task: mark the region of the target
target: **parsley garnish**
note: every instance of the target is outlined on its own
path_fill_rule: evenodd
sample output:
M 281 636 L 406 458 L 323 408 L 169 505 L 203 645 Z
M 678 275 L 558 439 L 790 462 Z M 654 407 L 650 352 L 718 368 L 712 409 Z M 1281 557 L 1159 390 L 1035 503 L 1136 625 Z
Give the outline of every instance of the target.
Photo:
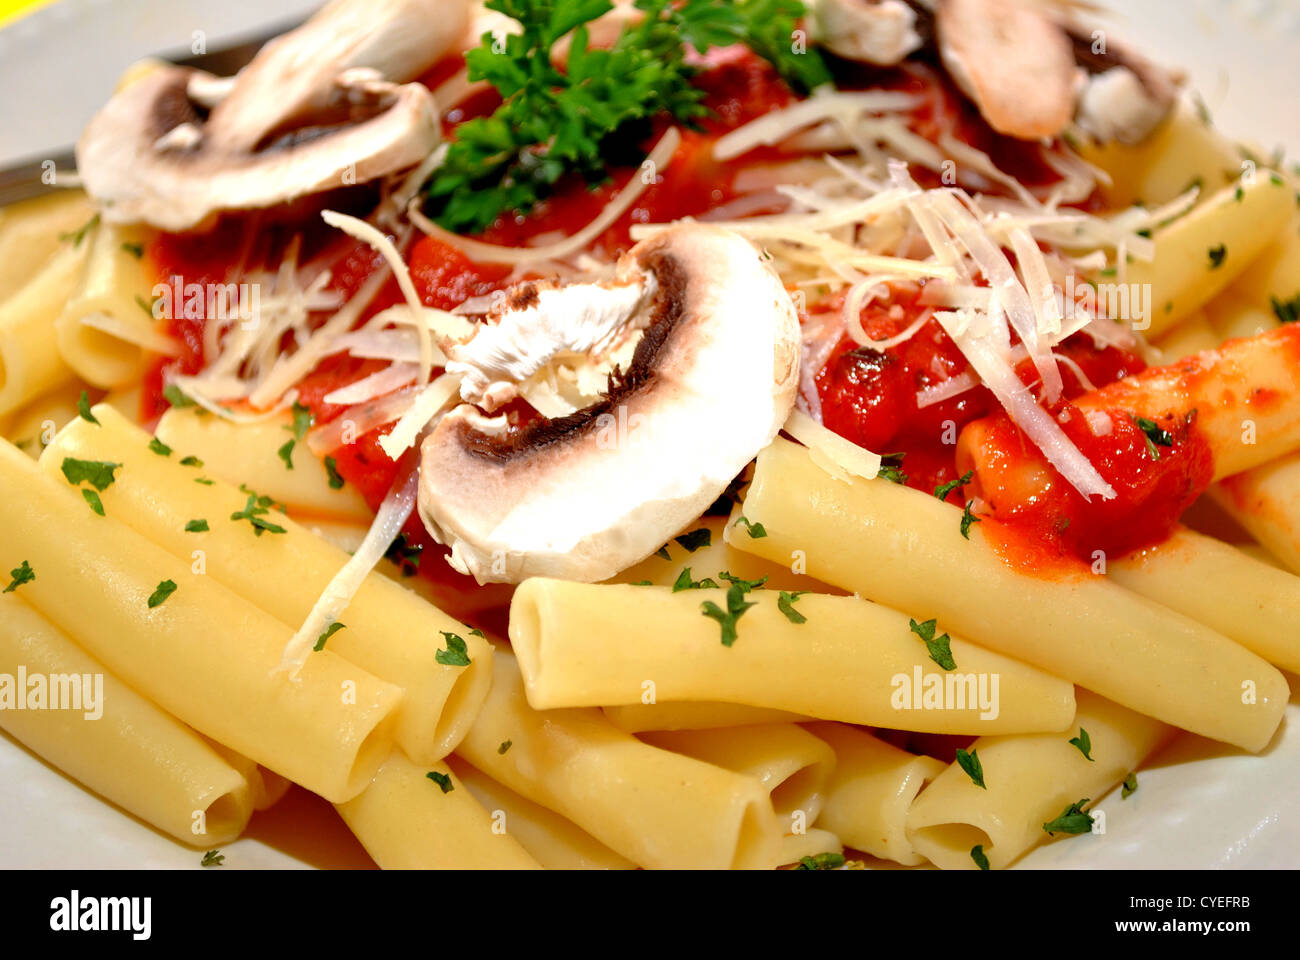
M 96 425 L 100 425 L 100 421 L 91 413 L 89 400 L 87 391 L 82 390 L 78 402 L 78 413 L 81 419 Z
M 427 778 L 435 782 L 444 794 L 448 793 L 454 790 L 454 786 L 449 775 L 433 771 L 426 774 Z
M 700 606 L 703 615 L 718 622 L 721 630 L 721 641 L 724 646 L 731 647 L 737 638 L 737 624 L 740 617 L 750 608 L 757 604 L 743 600 L 747 591 L 754 588 L 745 581 L 732 579 L 726 594 L 727 609 L 725 611 L 712 601 L 706 601 Z M 724 572 L 721 577 L 731 579 Z
M 243 510 L 232 513 L 229 518 L 234 521 L 247 519 L 253 528 L 255 535 L 260 537 L 263 532 L 268 532 L 280 534 L 286 533 L 285 528 L 262 518 L 274 503 L 272 498 L 264 495 L 260 496 L 254 491 L 241 484 L 240 490 L 246 494 L 248 499 Z
M 1071 738 L 1068 742 L 1079 750 L 1088 761 L 1095 762 L 1090 754 L 1092 746 L 1090 737 L 1088 733 L 1084 728 L 1080 727 L 1079 734 L 1077 737 Z
M 950 648 L 950 637 L 945 633 L 935 638 L 936 620 L 932 619 L 919 623 L 913 619 L 909 619 L 909 629 L 925 643 L 931 660 L 944 669 L 949 671 L 957 669 Z
M 963 515 L 960 522 L 960 531 L 964 539 L 969 539 L 970 526 L 974 523 L 982 522 L 982 518 L 975 516 L 972 511 L 974 500 L 967 500 L 964 506 Z
M 200 468 L 204 467 L 203 461 L 195 456 L 191 455 L 185 457 L 179 461 L 181 466 Z
M 82 242 L 91 230 L 92 231 L 100 222 L 100 216 L 97 212 L 88 221 L 75 231 L 62 233 L 59 236 L 60 242 L 71 242 L 75 248 L 79 247 Z
M 692 580 L 690 567 L 684 567 L 672 586 L 672 593 L 680 592 L 689 589 L 718 588 L 719 584 L 709 577 L 698 581 Z
M 205 867 L 219 867 L 223 865 L 225 857 L 216 850 L 210 850 L 204 853 L 200 866 Z
M 827 852 L 812 856 L 805 856 L 801 858 L 798 865 L 795 869 L 800 870 L 827 870 L 838 869 L 844 865 L 845 859 L 842 854 L 834 852 Z
M 690 553 L 694 552 L 698 549 L 711 546 L 711 531 L 707 528 L 700 528 L 674 538 L 676 542 Z
M 323 650 L 327 641 L 336 633 L 340 630 L 345 628 L 345 624 L 336 621 L 330 624 L 326 629 L 317 639 L 312 649 L 317 652 Z
M 1148 453 L 1152 460 L 1156 461 L 1160 460 L 1160 455 L 1155 445 L 1171 447 L 1173 443 L 1173 438 L 1171 434 L 1163 429 L 1155 421 L 1137 416 L 1134 421 L 1144 435 Z
M 94 512 L 100 516 L 106 516 L 100 495 L 94 490 L 83 488 L 81 491 L 83 498 Z
M 1138 780 L 1135 772 L 1130 772 L 1124 779 L 1122 783 L 1121 795 L 1121 799 L 1125 799 L 1138 790 Z
M 210 486 L 214 484 L 214 481 L 208 478 L 204 477 L 198 477 L 194 479 L 194 482 L 204 485 Z
M 982 764 L 978 757 L 977 750 L 967 751 L 959 748 L 956 752 L 956 759 L 958 764 L 975 785 L 983 789 L 987 789 L 984 780 Z
M 1280 323 L 1291 323 L 1300 322 L 1300 292 L 1294 298 L 1284 301 L 1274 296 L 1270 296 L 1271 306 Z
M 143 259 L 144 248 L 142 243 L 122 242 L 121 249 L 137 259 Z
M 176 591 L 178 585 L 173 581 L 168 579 L 160 582 L 155 590 L 150 596 L 147 601 L 147 606 L 151 609 L 161 605 L 170 595 Z
M 76 485 L 87 482 L 101 492 L 115 481 L 114 471 L 123 465 L 105 461 L 80 460 L 73 458 L 64 458 L 61 469 L 69 484 Z
M 154 453 L 163 456 L 169 456 L 173 453 L 172 449 L 156 437 L 152 437 L 147 448 Z
M 808 618 L 795 609 L 793 605 L 798 599 L 810 591 L 779 591 L 778 608 L 780 612 L 784 614 L 789 621 L 795 624 L 804 624 Z
M 1093 824 L 1093 819 L 1089 813 L 1085 812 L 1082 808 L 1089 798 L 1084 798 L 1066 807 L 1058 817 L 1041 825 L 1044 831 L 1052 835 L 1059 833 L 1075 835 L 1089 832 Z
M 181 391 L 181 390 L 176 384 L 168 384 L 162 391 L 164 397 L 171 407 L 180 409 L 195 406 L 196 402 Z
M 134 298 L 135 303 L 147 314 L 152 317 L 154 316 L 154 304 L 157 301 L 146 301 L 142 295 L 136 294 Z
M 765 538 L 767 533 L 762 523 L 755 523 L 750 521 L 742 515 L 736 521 L 733 526 L 744 524 L 750 538 L 755 539 Z
M 403 576 L 408 577 L 415 575 L 418 571 L 424 547 L 423 544 L 411 544 L 405 532 L 398 534 L 385 553 L 387 559 L 399 567 Z
M 185 527 L 185 532 L 208 532 L 210 528 L 207 519 L 193 519 L 188 521 Z
M 936 498 L 945 502 L 949 494 L 958 488 L 963 487 L 970 482 L 973 476 L 973 471 L 969 471 L 956 479 L 935 487 L 933 493 Z
M 292 453 L 296 444 L 304 438 L 314 421 L 314 414 L 305 406 L 295 401 L 292 407 L 292 423 L 283 427 L 293 435 L 291 439 L 283 444 L 277 451 L 277 456 L 285 463 L 286 469 L 293 470 Z
M 1226 247 L 1223 243 L 1216 246 L 1209 248 L 1208 253 L 1210 264 L 1210 269 L 1216 269 L 1221 266 L 1226 257 Z
M 667 548 L 667 544 L 659 548 L 653 555 L 665 561 L 671 561 L 671 556 Z
M 625 26 L 611 48 L 591 49 L 586 24 L 613 9 L 609 0 L 488 0 L 486 6 L 519 22 L 521 29 L 501 42 L 488 33 L 465 56 L 469 80 L 490 82 L 504 100 L 493 114 L 460 123 L 444 160 L 426 189 L 441 225 L 456 232 L 480 232 L 507 210 L 526 214 L 566 174 L 575 173 L 591 184 L 605 180 L 611 148 L 639 141 L 649 118 L 665 113 L 686 124 L 705 117 L 704 91 L 689 83 L 695 69 L 686 63 L 687 46 L 703 54 L 708 48 L 742 42 L 771 62 L 794 86 L 808 90 L 831 79 L 817 52 L 792 53 L 790 39 L 804 10 L 796 0 L 742 0 L 724 4 L 709 0 L 636 0 L 643 19 Z M 570 49 L 562 67 L 551 65 L 552 45 L 572 31 Z
M 983 845 L 975 845 L 970 852 L 970 856 L 974 862 L 981 871 L 986 871 L 990 870 L 990 863 L 983 850 Z
M 446 641 L 448 648 L 436 650 L 435 661 L 441 665 L 454 666 L 468 666 L 471 662 L 465 640 L 457 634 L 444 631 L 439 631 Z
M 894 483 L 905 484 L 909 476 L 902 469 L 903 461 L 906 454 L 902 452 L 881 455 L 881 465 L 876 478 L 884 479 Z
M 37 577 L 27 560 L 23 560 L 20 565 L 10 571 L 12 579 L 8 585 L 0 592 L 7 593 L 13 592 L 20 586 L 33 581 Z
M 324 464 L 328 477 L 328 484 L 331 489 L 341 489 L 345 482 L 343 477 L 339 472 L 337 468 L 337 462 L 335 458 L 327 455 L 324 459 Z
M 512 747 L 512 740 L 507 739 L 500 744 L 497 751 L 499 755 L 503 755 Z

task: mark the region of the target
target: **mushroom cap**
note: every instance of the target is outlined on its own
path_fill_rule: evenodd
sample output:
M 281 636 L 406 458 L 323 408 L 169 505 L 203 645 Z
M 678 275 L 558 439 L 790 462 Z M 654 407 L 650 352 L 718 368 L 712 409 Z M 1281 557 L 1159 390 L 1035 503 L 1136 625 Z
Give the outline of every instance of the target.
M 1039 5 L 1021 0 L 941 0 L 936 11 L 936 34 L 942 62 L 954 81 L 974 102 L 989 125 L 999 133 L 1026 140 L 1054 137 L 1070 124 L 1075 102 L 1076 68 L 1072 45 L 1064 28 Z
M 649 319 L 628 371 L 611 377 L 610 393 L 600 402 L 561 419 L 538 421 L 513 434 L 503 434 L 475 408 L 463 404 L 445 417 L 422 444 L 419 510 L 433 537 L 452 547 L 452 564 L 483 581 L 515 582 L 537 575 L 584 581 L 604 580 L 645 557 L 700 515 L 776 434 L 793 405 L 798 378 L 800 351 L 798 317 L 788 293 L 751 244 L 733 233 L 701 224 L 680 224 L 633 248 L 619 263 L 622 276 L 650 273 Z

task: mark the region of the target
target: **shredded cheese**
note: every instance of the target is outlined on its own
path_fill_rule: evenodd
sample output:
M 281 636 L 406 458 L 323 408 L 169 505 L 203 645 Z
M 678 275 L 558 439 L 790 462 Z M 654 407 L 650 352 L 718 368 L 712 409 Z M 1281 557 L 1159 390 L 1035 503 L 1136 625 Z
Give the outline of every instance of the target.
M 794 409 L 781 428 L 789 435 L 808 448 L 814 461 L 831 475 L 848 483 L 853 475 L 867 480 L 877 478 L 881 464 L 881 457 L 836 434 L 800 410 Z

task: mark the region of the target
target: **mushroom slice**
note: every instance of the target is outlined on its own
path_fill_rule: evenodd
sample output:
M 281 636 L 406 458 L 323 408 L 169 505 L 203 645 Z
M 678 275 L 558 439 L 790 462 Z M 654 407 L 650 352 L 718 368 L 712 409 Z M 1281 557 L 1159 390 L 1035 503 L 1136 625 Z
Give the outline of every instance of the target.
M 912 6 L 902 0 L 815 0 L 810 11 L 813 40 L 834 53 L 847 59 L 883 66 L 895 66 L 924 44 L 917 30 L 917 15 Z
M 566 417 L 536 421 L 514 432 L 465 404 L 447 414 L 422 444 L 419 507 L 425 526 L 438 541 L 451 546 L 451 566 L 484 582 L 516 582 L 536 574 L 590 582 L 605 579 L 643 559 L 698 516 L 724 491 L 727 485 L 776 434 L 793 405 L 799 370 L 799 327 L 794 306 L 781 282 L 747 241 L 720 228 L 682 223 L 636 246 L 621 259 L 613 283 L 599 286 L 588 313 L 602 315 L 622 289 L 630 311 L 623 322 L 640 335 L 628 370 L 611 374 L 605 398 Z M 564 317 L 541 317 L 548 303 L 525 284 L 514 291 L 498 326 L 516 325 L 513 311 L 538 309 L 537 326 L 563 326 Z M 485 372 L 482 382 L 497 381 L 505 363 Z M 566 339 L 575 340 L 602 327 L 603 320 Z M 578 314 L 576 284 L 565 306 Z
M 1183 75 L 1166 70 L 1112 39 L 1108 39 L 1103 52 L 1096 52 L 1091 38 L 1072 30 L 1071 35 L 1076 60 L 1089 76 L 1078 97 L 1075 121 L 1085 131 L 1099 140 L 1135 144 L 1144 140 L 1167 115 L 1176 102 Z
M 941 0 L 936 10 L 936 33 L 941 59 L 953 80 L 974 102 L 989 125 L 999 133 L 1026 140 L 1054 137 L 1064 131 L 1074 113 L 1076 66 L 1070 40 L 1062 25 L 1039 5 L 1021 0 Z

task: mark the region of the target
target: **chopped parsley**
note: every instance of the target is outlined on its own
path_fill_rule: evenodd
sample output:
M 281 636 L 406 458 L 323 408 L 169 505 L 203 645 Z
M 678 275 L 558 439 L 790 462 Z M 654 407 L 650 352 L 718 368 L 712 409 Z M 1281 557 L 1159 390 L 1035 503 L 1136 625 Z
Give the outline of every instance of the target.
M 193 519 L 187 522 L 185 526 L 185 532 L 197 533 L 198 532 L 208 532 L 210 528 L 207 519 Z
M 963 513 L 960 523 L 960 532 L 963 538 L 969 540 L 969 532 L 972 524 L 982 522 L 982 518 L 975 516 L 972 511 L 974 500 L 967 500 L 964 506 Z
M 141 294 L 136 294 L 134 298 L 135 303 L 147 314 L 152 317 L 154 316 L 154 303 L 157 301 L 147 301 Z
M 831 870 L 841 868 L 845 863 L 845 858 L 841 853 L 831 852 L 826 852 L 813 856 L 803 856 L 795 869 L 800 870 Z
M 724 572 L 718 576 L 731 582 L 725 597 L 726 607 L 725 611 L 712 601 L 705 601 L 701 606 L 702 614 L 718 623 L 720 627 L 722 644 L 728 647 L 732 646 L 737 638 L 737 625 L 739 618 L 756 603 L 744 600 L 745 594 L 765 582 L 766 576 L 761 581 L 751 582 L 737 579 Z
M 1138 789 L 1138 782 L 1136 772 L 1129 772 L 1122 782 L 1121 799 L 1126 799 Z
M 970 482 L 973 476 L 973 471 L 968 471 L 957 479 L 935 487 L 933 493 L 936 498 L 942 501 L 946 501 L 950 493 L 959 488 L 963 487 Z
M 94 512 L 100 516 L 106 516 L 100 495 L 94 490 L 83 488 L 81 491 L 83 498 Z
M 296 440 L 290 439 L 277 449 L 277 456 L 284 462 L 286 469 L 293 470 L 292 455 Z
M 449 666 L 468 666 L 471 662 L 468 652 L 466 641 L 457 634 L 445 631 L 439 631 L 446 641 L 447 647 L 436 651 L 435 659 L 438 664 Z
M 936 620 L 932 619 L 919 623 L 913 619 L 909 619 L 909 629 L 925 643 L 931 660 L 945 670 L 951 671 L 957 668 L 950 647 L 950 637 L 945 633 L 935 638 Z
M 671 561 L 671 556 L 666 545 L 663 545 L 653 555 L 665 561 Z
M 234 512 L 230 516 L 231 521 L 248 520 L 253 528 L 255 535 L 260 537 L 264 532 L 279 534 L 287 533 L 283 527 L 264 519 L 274 501 L 270 496 L 259 495 L 241 483 L 240 490 L 246 494 L 248 499 L 243 510 Z
M 1086 759 L 1091 762 L 1095 762 L 1091 755 L 1092 746 L 1090 736 L 1086 730 L 1080 726 L 1079 735 L 1073 738 L 1068 741 L 1071 745 L 1075 746 Z
M 97 212 L 88 221 L 75 231 L 60 233 L 59 238 L 60 242 L 71 242 L 74 248 L 78 248 L 87 235 L 99 225 L 100 221 L 100 216 Z
M 335 458 L 327 455 L 324 459 L 324 464 L 328 478 L 328 484 L 331 489 L 341 489 L 345 483 L 344 479 L 337 469 L 337 462 Z
M 65 458 L 60 468 L 68 482 L 73 485 L 88 483 L 101 492 L 115 481 L 114 472 L 123 464 L 104 461 L 81 460 L 73 458 Z
M 737 520 L 733 526 L 744 524 L 751 539 L 761 539 L 766 537 L 767 533 L 762 523 L 755 523 L 750 521 L 742 515 Z
M 155 590 L 150 596 L 147 601 L 148 608 L 152 609 L 157 607 L 167 600 L 177 589 L 177 584 L 173 581 L 168 579 L 160 582 Z
M 80 393 L 77 407 L 80 418 L 88 422 L 96 425 L 100 425 L 100 421 L 91 413 L 88 392 L 83 389 Z
M 513 741 L 508 739 L 500 744 L 497 751 L 499 755 L 503 755 L 511 748 Z
M 204 477 L 198 477 L 194 479 L 194 482 L 204 485 L 210 486 L 214 484 L 214 481 L 208 478 Z
M 328 626 L 320 635 L 313 646 L 313 650 L 317 652 L 323 650 L 328 640 L 337 632 L 345 628 L 345 624 L 341 622 L 335 621 Z
M 454 791 L 454 786 L 449 775 L 437 771 L 433 771 L 426 774 L 427 778 L 431 780 L 438 785 L 444 795 L 445 794 Z
M 164 398 L 172 408 L 182 409 L 195 406 L 196 402 L 188 396 L 182 392 L 178 386 L 174 384 L 168 384 L 162 391 Z
M 143 259 L 144 248 L 142 243 L 123 242 L 119 248 L 137 259 Z
M 385 553 L 385 557 L 400 568 L 402 576 L 407 577 L 414 576 L 418 571 L 422 557 L 424 545 L 411 543 L 406 533 L 402 531 L 394 540 Z
M 1066 807 L 1055 819 L 1042 824 L 1043 830 L 1051 835 L 1061 833 L 1076 835 L 1089 832 L 1093 824 L 1093 817 L 1081 808 L 1087 803 L 1089 798 L 1084 798 Z
M 1284 301 L 1275 296 L 1270 296 L 1271 306 L 1280 323 L 1291 323 L 1300 322 L 1300 292 L 1292 298 Z
M 210 850 L 205 852 L 200 863 L 201 867 L 219 867 L 223 865 L 225 858 L 218 850 Z
M 1210 265 L 1210 269 L 1217 269 L 1222 265 L 1226 257 L 1227 252 L 1225 244 L 1220 244 L 1216 246 L 1209 248 L 1208 254 Z
M 794 602 L 810 591 L 780 591 L 778 599 L 778 609 L 791 622 L 795 624 L 804 624 L 808 618 L 794 608 Z
M 983 849 L 983 845 L 976 845 L 970 850 L 970 855 L 973 861 L 981 871 L 990 871 L 990 863 Z
M 718 588 L 719 584 L 711 578 L 707 578 L 697 581 L 692 579 L 690 567 L 685 567 L 679 574 L 672 586 L 673 593 L 691 589 L 701 589 L 706 588 L 711 589 Z
M 700 528 L 674 538 L 675 542 L 691 553 L 701 548 L 711 546 L 711 531 L 707 528 Z
M 1156 446 L 1172 447 L 1174 441 L 1172 435 L 1167 431 L 1160 427 L 1158 423 L 1147 418 L 1135 417 L 1134 422 L 1144 435 L 1148 453 L 1153 461 L 1160 461 L 1160 454 Z
M 903 484 L 907 482 L 908 476 L 902 469 L 903 462 L 905 455 L 904 451 L 881 455 L 881 464 L 877 477 L 898 484 Z
M 9 584 L 0 592 L 7 593 L 14 592 L 18 587 L 35 580 L 36 576 L 33 570 L 27 560 L 23 560 L 18 567 L 12 569 L 10 572 L 12 578 Z
M 148 448 L 151 452 L 161 456 L 170 456 L 173 452 L 171 448 L 165 444 L 155 436 L 150 441 Z
M 293 470 L 292 454 L 297 442 L 302 440 L 314 422 L 314 415 L 311 410 L 299 402 L 295 401 L 292 407 L 292 422 L 283 428 L 292 434 L 292 438 L 284 443 L 277 451 L 277 456 L 285 463 L 286 469 Z
M 188 467 L 202 468 L 204 465 L 203 461 L 193 455 L 189 455 L 179 461 L 180 465 Z
M 978 757 L 977 750 L 967 751 L 959 748 L 956 752 L 956 760 L 961 769 L 967 774 L 975 785 L 983 789 L 987 789 L 984 779 L 982 764 Z

